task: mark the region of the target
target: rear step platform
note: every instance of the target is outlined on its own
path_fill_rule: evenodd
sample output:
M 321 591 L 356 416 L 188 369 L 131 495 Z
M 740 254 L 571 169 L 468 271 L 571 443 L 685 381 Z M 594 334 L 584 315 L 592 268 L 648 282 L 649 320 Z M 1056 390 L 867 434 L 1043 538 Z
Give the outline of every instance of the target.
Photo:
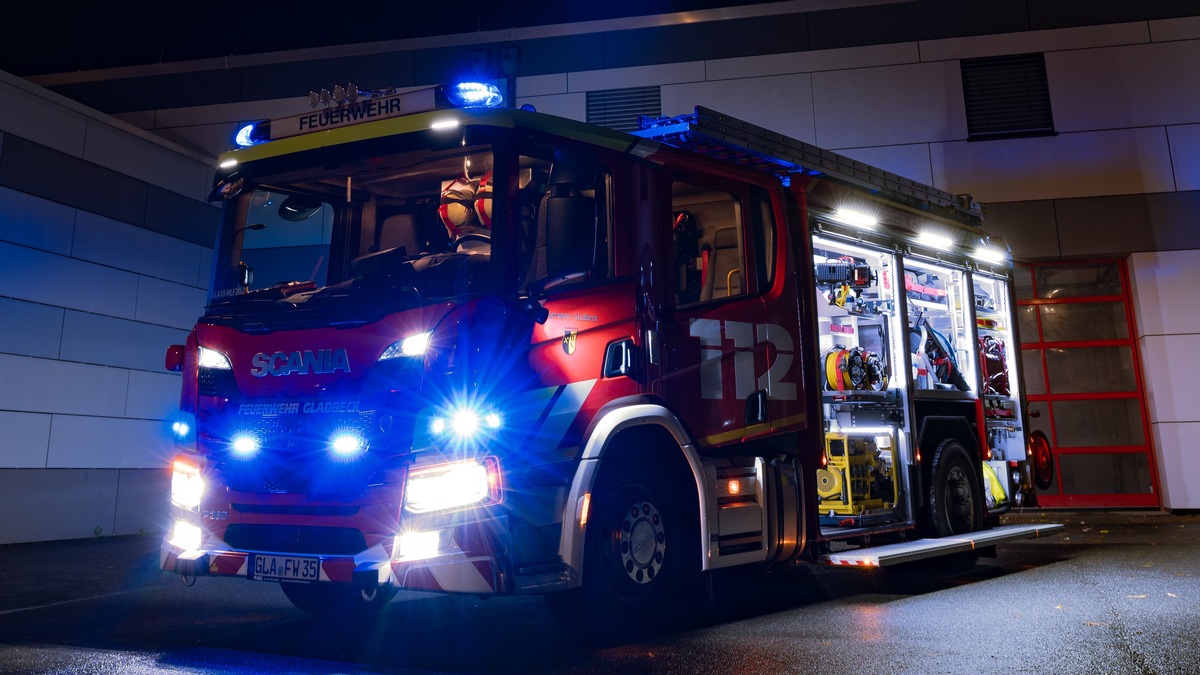
M 884 567 L 939 556 L 970 551 L 1011 541 L 1049 536 L 1061 532 L 1065 527 L 1060 524 L 1017 524 L 998 527 L 965 535 L 912 541 L 825 554 L 818 557 L 817 561 L 824 564 L 839 566 L 872 567 Z

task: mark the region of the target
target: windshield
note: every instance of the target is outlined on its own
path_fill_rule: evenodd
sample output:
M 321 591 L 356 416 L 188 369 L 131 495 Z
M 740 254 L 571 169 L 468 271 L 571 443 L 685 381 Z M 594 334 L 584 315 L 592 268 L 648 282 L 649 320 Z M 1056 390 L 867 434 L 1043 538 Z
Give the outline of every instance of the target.
M 494 158 L 489 146 L 420 150 L 343 162 L 335 170 L 309 169 L 247 181 L 226 205 L 209 304 L 226 304 L 257 300 L 273 300 L 329 287 L 343 293 L 354 288 L 404 285 L 426 301 L 483 294 L 495 290 L 491 280 L 491 241 L 494 228 L 500 227 L 492 208 L 496 182 L 493 172 Z M 548 161 L 521 156 L 518 187 L 544 191 Z
M 218 266 L 221 273 L 218 286 L 213 289 L 213 299 L 227 298 L 277 284 L 295 281 L 310 281 L 323 286 L 327 278 L 330 244 L 335 212 L 329 203 L 269 189 L 254 189 L 241 196 L 236 204 L 238 216 L 230 225 L 228 242 Z

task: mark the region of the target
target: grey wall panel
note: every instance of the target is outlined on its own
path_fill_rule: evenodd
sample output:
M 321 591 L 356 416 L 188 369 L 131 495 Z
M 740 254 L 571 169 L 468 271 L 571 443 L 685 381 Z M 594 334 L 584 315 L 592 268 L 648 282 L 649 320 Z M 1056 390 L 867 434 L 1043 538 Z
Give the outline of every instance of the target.
M 71 250 L 72 257 L 140 274 L 190 285 L 195 282 L 195 271 L 199 263 L 201 246 L 143 228 L 79 210 Z
M 64 309 L 57 307 L 0 297 L 0 326 L 5 326 L 0 332 L 0 352 L 11 354 L 49 358 L 58 358 L 62 332 Z
M 604 35 L 604 68 L 616 68 L 652 64 L 761 55 L 775 53 L 805 51 L 809 48 L 807 15 L 801 14 L 775 16 L 768 22 L 761 18 L 734 20 L 715 23 L 686 24 L 656 28 L 611 32 Z
M 182 344 L 186 339 L 188 331 L 76 311 L 67 311 L 62 332 L 62 347 L 59 357 L 63 360 L 157 372 L 162 370 L 166 349 L 173 344 Z
M 214 245 L 217 229 L 220 219 L 220 207 L 203 203 L 154 186 L 148 186 L 145 215 L 142 225 L 147 229 L 190 242 L 210 249 Z
M 13 412 L 0 411 L 0 467 L 7 469 L 16 468 L 45 468 L 47 463 L 50 431 L 53 416 L 48 414 Z
M 169 489 L 169 477 L 166 471 L 159 469 L 123 469 L 119 471 L 118 490 L 112 535 L 138 534 L 159 534 L 165 532 L 168 511 Z
M 1004 236 L 1012 247 L 1015 258 L 1027 260 L 1050 260 L 1059 258 L 1122 257 L 1132 253 L 1150 251 L 1180 251 L 1200 249 L 1200 229 L 1195 226 L 1200 207 L 1200 191 L 1123 195 L 1069 199 L 995 203 L 989 204 L 985 222 L 988 229 Z
M 207 247 L 213 246 L 220 212 L 218 208 L 26 140 L 9 135 L 0 159 L 0 186 L 9 187 L 11 191 L 0 191 L 0 205 L 9 202 L 28 207 L 0 215 L 0 222 L 18 216 L 29 221 L 23 225 L 25 232 L 6 233 L 2 238 L 56 251 L 70 238 L 65 234 L 74 224 L 73 213 L 56 205 L 28 198 L 30 195 L 141 227 Z M 35 236 L 46 237 L 61 231 L 61 235 L 41 246 L 25 240 Z
M 523 76 L 551 74 L 599 69 L 604 67 L 604 41 L 602 35 L 574 35 L 534 40 L 524 40 L 514 43 L 518 50 L 518 73 Z
M 1058 200 L 1055 204 L 1063 256 L 1074 257 L 1124 255 L 1132 252 L 1200 249 L 1200 228 L 1196 227 L 1197 215 L 1200 211 L 1200 192 L 1144 194 L 1078 199 Z
M 1007 0 L 982 3 L 953 0 L 932 1 L 912 2 L 818 12 L 810 14 L 810 44 L 812 49 L 824 49 L 943 38 L 967 35 L 978 35 L 1028 30 L 1026 2 L 1016 0 Z
M 1048 200 L 998 203 L 989 204 L 985 220 L 985 228 L 1003 236 L 1012 248 L 1014 258 L 1028 260 L 1043 258 L 1058 258 L 1061 254 L 1053 201 Z
M 242 93 L 242 68 L 176 73 L 165 75 L 136 77 L 106 81 L 84 82 L 50 89 L 106 113 L 126 112 L 167 107 L 192 106 L 240 100 Z
M 406 52 L 389 53 L 251 66 L 245 67 L 240 100 L 256 100 L 294 97 L 298 106 L 294 112 L 298 114 L 308 110 L 306 99 L 308 93 L 323 88 L 332 90 L 335 85 L 353 83 L 364 89 L 402 88 L 422 84 L 413 80 L 413 54 Z
M 447 47 L 423 50 L 413 53 L 413 81 L 424 84 L 432 84 L 465 79 L 480 79 L 488 74 L 487 63 L 474 65 L 472 52 L 484 50 L 485 46 L 476 47 Z
M 113 533 L 118 489 L 118 470 L 54 469 L 0 469 L 0 544 L 90 537 Z
M 136 225 L 143 225 L 148 185 L 144 182 L 15 136 L 8 135 L 0 160 L 0 185 Z
M 1074 26 L 1162 19 L 1196 15 L 1196 0 L 1155 0 L 1151 2 L 1096 2 L 1092 0 L 1056 0 L 1052 2 L 1029 2 L 1028 9 L 1031 30 L 1059 28 Z
M 68 206 L 45 200 L 20 191 L 0 187 L 0 240 L 6 241 L 46 251 L 66 255 L 70 253 L 73 236 L 76 210 Z

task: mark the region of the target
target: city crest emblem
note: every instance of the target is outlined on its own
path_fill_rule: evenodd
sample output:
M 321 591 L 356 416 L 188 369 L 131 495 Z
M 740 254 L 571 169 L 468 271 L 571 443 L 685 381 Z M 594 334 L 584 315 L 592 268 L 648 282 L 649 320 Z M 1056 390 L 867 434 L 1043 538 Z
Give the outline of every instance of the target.
M 562 346 L 564 351 L 567 355 L 571 355 L 576 351 L 577 331 L 570 330 L 566 330 L 562 339 Z

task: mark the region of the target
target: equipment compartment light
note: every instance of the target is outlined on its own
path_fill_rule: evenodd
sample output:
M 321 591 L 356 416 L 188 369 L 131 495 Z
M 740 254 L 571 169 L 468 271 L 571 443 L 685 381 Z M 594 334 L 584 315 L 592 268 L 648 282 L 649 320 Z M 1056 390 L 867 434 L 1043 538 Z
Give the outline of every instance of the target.
M 445 92 L 451 103 L 459 107 L 470 108 L 481 107 L 492 108 L 499 107 L 503 102 L 503 96 L 495 85 L 489 83 L 471 82 L 464 82 L 446 87 Z
M 377 360 L 382 361 L 402 357 L 423 356 L 428 349 L 431 335 L 430 330 L 409 336 L 388 346 Z
M 974 248 L 973 256 L 986 262 L 995 263 L 1002 263 L 1005 259 L 1005 254 L 1000 250 L 987 246 L 981 245 Z
M 171 499 L 172 503 L 183 508 L 195 511 L 199 508 L 205 488 L 204 481 L 200 474 L 200 468 L 186 460 L 176 459 L 172 465 Z
M 215 350 L 200 346 L 199 349 L 199 367 L 226 370 L 231 370 L 232 368 L 229 358 L 224 354 Z
M 929 232 L 923 232 L 918 237 L 918 242 L 923 245 L 943 251 L 950 251 L 953 247 L 954 243 L 952 239 L 943 235 Z
M 864 229 L 870 229 L 878 226 L 878 219 L 866 213 L 852 209 L 846 208 L 838 208 L 831 217 L 841 223 Z
M 414 513 L 428 513 L 494 505 L 502 501 L 502 493 L 499 460 L 490 456 L 476 460 L 466 460 L 415 469 L 410 472 L 405 497 L 405 510 Z

